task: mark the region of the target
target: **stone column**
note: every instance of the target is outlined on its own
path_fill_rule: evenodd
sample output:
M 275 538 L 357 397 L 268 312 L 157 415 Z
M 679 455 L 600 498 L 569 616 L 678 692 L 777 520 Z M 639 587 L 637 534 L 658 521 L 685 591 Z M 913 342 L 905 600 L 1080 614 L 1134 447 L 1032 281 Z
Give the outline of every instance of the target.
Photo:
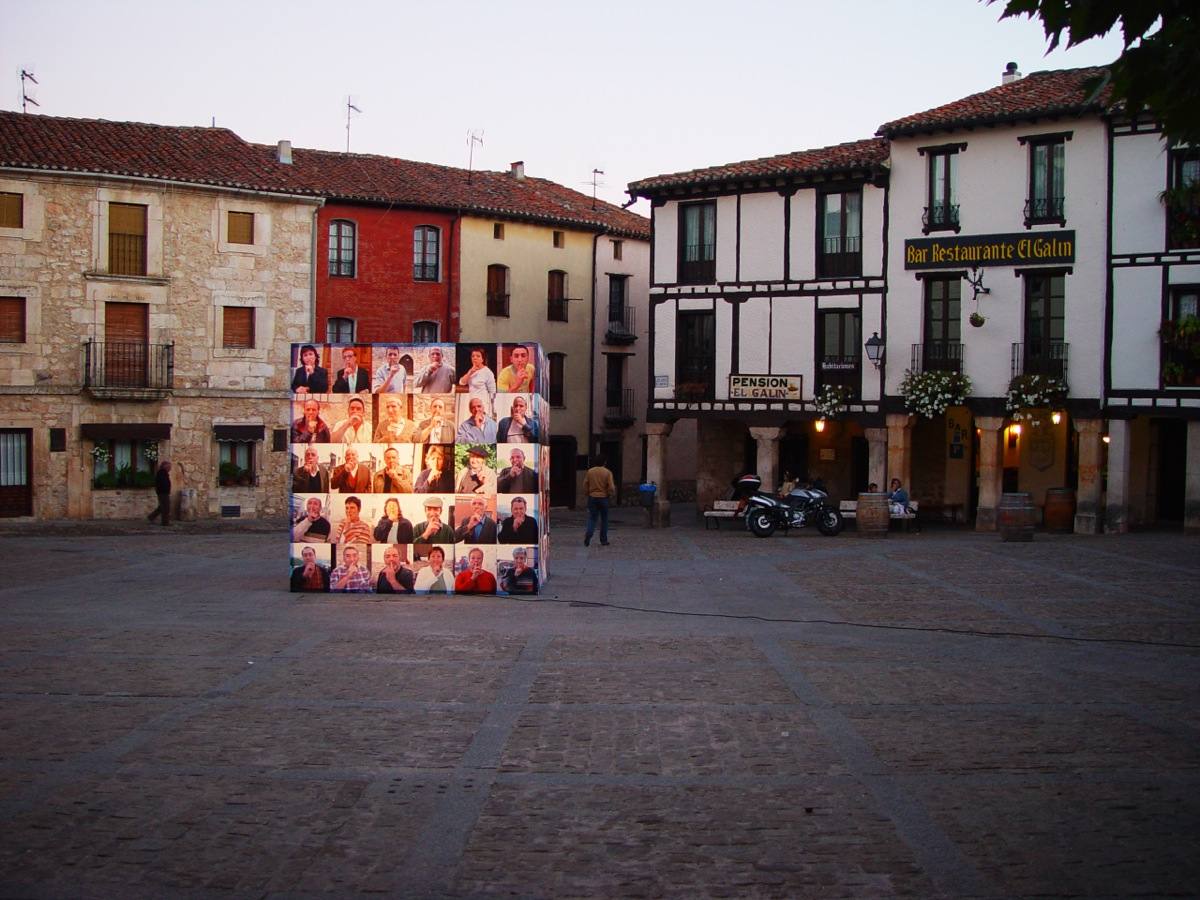
M 1189 421 L 1187 428 L 1187 449 L 1185 474 L 1184 529 L 1187 533 L 1200 532 L 1200 421 Z
M 772 493 L 778 486 L 777 464 L 779 453 L 779 443 L 784 433 L 784 429 L 780 427 L 752 427 L 748 430 L 757 443 L 757 453 L 756 460 L 757 474 L 762 480 L 761 490 Z
M 888 483 L 887 476 L 888 454 L 888 428 L 865 428 L 865 435 L 868 442 L 868 482 L 874 482 L 881 491 L 886 490 Z
M 1107 478 L 1107 493 L 1104 518 L 1106 532 L 1123 533 L 1128 531 L 1131 499 L 1130 492 L 1131 460 L 1129 454 L 1132 434 L 1131 421 L 1113 418 L 1108 425 L 1109 436 Z
M 880 480 L 880 490 L 890 490 L 890 478 L 899 478 L 906 489 L 911 493 L 913 489 L 911 482 L 912 426 L 912 417 L 906 414 L 890 414 L 886 416 L 887 424 L 887 464 L 888 474 L 886 478 Z
M 997 526 L 997 512 L 1003 487 L 1003 443 L 1002 434 L 1005 420 L 1000 417 L 976 417 L 975 424 L 980 431 L 979 486 L 979 495 L 975 526 L 977 531 L 995 531 Z
M 1078 436 L 1078 481 L 1074 527 L 1075 534 L 1099 534 L 1102 529 L 1102 434 L 1105 420 L 1097 419 L 1075 419 L 1073 424 Z
M 658 487 L 653 507 L 649 509 L 648 524 L 652 528 L 670 526 L 670 502 L 667 496 L 667 466 L 666 453 L 667 439 L 673 428 L 673 423 L 647 422 L 645 428 L 647 443 L 646 453 L 647 465 L 647 482 L 654 482 Z

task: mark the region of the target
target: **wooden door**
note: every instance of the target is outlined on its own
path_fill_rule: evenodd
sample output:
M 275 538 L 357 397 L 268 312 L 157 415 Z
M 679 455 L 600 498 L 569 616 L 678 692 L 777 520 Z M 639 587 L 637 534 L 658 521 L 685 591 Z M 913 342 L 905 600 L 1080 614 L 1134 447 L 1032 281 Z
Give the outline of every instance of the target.
M 0 429 L 0 517 L 19 517 L 32 515 L 32 466 L 31 453 L 32 431 L 28 429 Z
M 148 305 L 139 303 L 109 302 L 105 304 L 105 341 L 103 386 L 140 387 L 147 385 L 148 344 Z

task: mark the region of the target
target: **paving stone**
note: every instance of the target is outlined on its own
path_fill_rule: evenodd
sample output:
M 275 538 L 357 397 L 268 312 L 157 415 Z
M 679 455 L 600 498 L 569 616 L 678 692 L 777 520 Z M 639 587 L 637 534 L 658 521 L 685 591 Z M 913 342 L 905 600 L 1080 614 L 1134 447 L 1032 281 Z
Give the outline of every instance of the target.
M 530 692 L 530 702 L 537 704 L 560 703 L 649 703 L 658 702 L 710 704 L 758 703 L 786 703 L 794 701 L 794 696 L 776 672 L 765 666 L 704 665 L 700 667 L 682 668 L 649 662 L 643 665 L 622 668 L 599 665 L 568 666 L 561 663 L 543 665 Z
M 506 671 L 505 665 L 470 664 L 455 661 L 406 664 L 346 659 L 335 662 L 308 658 L 289 665 L 278 667 L 239 692 L 237 696 L 243 700 L 288 698 L 301 699 L 483 703 L 492 702 Z

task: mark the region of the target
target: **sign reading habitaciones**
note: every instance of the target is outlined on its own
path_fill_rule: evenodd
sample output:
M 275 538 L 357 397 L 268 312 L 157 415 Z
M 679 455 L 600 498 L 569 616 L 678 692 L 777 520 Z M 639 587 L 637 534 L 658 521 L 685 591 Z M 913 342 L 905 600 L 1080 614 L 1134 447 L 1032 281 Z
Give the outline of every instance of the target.
M 905 240 L 905 269 L 1005 266 L 1024 264 L 1073 264 L 1075 260 L 1075 231 L 1060 231 L 1052 233 L 1028 233 L 955 236 Z
M 801 375 L 762 375 L 730 374 L 729 379 L 729 399 L 784 400 L 801 401 Z

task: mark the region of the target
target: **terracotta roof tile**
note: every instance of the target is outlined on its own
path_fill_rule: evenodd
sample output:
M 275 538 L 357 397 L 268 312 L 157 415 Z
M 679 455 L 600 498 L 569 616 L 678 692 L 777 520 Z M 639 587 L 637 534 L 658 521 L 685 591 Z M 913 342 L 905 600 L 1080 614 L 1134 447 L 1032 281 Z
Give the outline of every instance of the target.
M 228 129 L 170 126 L 0 112 L 0 167 L 149 178 L 240 189 L 451 210 L 608 232 L 638 239 L 650 239 L 649 220 L 614 205 L 588 196 L 544 179 L 530 177 L 520 180 L 505 172 L 474 172 L 469 179 L 466 170 L 385 157 L 294 148 L 292 165 L 277 163 L 275 146 L 248 143 Z
M 1096 97 L 1088 86 L 1088 82 L 1105 74 L 1105 67 L 1034 72 L 1010 83 L 951 102 L 941 106 L 883 124 L 876 134 L 890 138 L 916 134 L 937 132 L 1012 121 L 1101 112 L 1108 108 L 1111 97 L 1107 84 Z
M 798 151 L 780 155 L 676 173 L 659 175 L 629 184 L 629 193 L 641 196 L 650 196 L 680 187 L 714 187 L 727 183 L 753 179 L 793 179 L 809 177 L 814 175 L 878 169 L 888 158 L 888 142 L 878 137 L 816 149 Z

